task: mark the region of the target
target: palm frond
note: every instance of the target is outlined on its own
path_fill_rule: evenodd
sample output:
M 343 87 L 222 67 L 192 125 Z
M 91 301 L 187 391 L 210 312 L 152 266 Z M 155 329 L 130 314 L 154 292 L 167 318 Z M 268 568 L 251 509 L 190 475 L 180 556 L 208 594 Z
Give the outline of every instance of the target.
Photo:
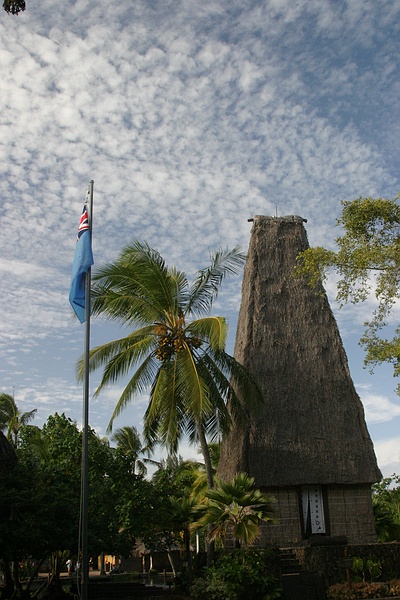
M 150 394 L 150 401 L 144 417 L 144 437 L 151 447 L 156 443 L 164 445 L 173 453 L 177 452 L 178 443 L 185 430 L 186 418 L 182 403 L 182 396 L 177 389 L 179 385 L 177 379 L 176 362 L 172 361 L 161 366 L 155 379 Z
M 271 496 L 265 495 L 259 490 L 254 488 L 254 479 L 243 473 L 239 473 L 230 481 L 224 481 L 219 478 L 215 479 L 215 488 L 207 490 L 204 495 L 208 501 L 197 507 L 196 512 L 199 516 L 196 526 L 212 525 L 208 533 L 208 537 L 210 541 L 218 537 L 225 538 L 227 527 L 231 527 L 235 537 L 247 546 L 259 535 L 260 525 L 262 521 L 276 522 L 272 515 L 275 501 Z
M 6 428 L 11 418 L 12 418 L 18 413 L 18 409 L 14 399 L 10 394 L 4 393 L 0 393 L 0 429 L 3 430 Z
M 21 427 L 28 424 L 35 416 L 37 412 L 37 409 L 33 409 L 33 410 L 22 413 L 20 413 L 19 418 L 19 427 Z
M 177 378 L 179 385 L 179 390 L 185 406 L 185 411 L 189 418 L 196 420 L 202 420 L 203 415 L 210 415 L 213 409 L 210 400 L 209 389 L 200 372 L 197 367 L 198 360 L 186 341 L 184 344 L 184 350 L 177 354 L 176 358 L 177 372 Z
M 186 309 L 187 304 L 189 299 L 189 286 L 186 274 L 184 272 L 180 271 L 173 267 L 168 270 L 171 279 L 175 285 L 175 293 L 176 303 L 175 314 L 179 316 L 184 314 Z
M 170 272 L 160 254 L 145 243 L 136 241 L 124 248 L 116 262 L 105 266 L 94 273 L 92 295 L 94 314 L 104 314 L 113 320 L 134 324 L 149 324 L 161 319 L 168 313 L 173 313 L 177 311 L 178 298 L 184 296 L 185 282 L 184 274 L 176 271 Z
M 123 426 L 115 431 L 112 436 L 111 440 L 116 443 L 118 447 L 122 448 L 126 452 L 131 452 L 137 454 L 141 451 L 142 445 L 139 434 L 136 427 L 132 426 Z
M 197 273 L 190 289 L 190 298 L 187 304 L 186 314 L 202 314 L 210 312 L 212 305 L 218 294 L 219 288 L 224 278 L 228 275 L 237 274 L 245 261 L 245 254 L 237 246 L 231 250 L 224 250 L 220 249 L 213 254 L 211 258 L 211 265 Z
M 240 420 L 248 412 L 255 414 L 261 409 L 264 403 L 264 399 L 263 394 L 254 376 L 240 363 L 233 357 L 224 351 L 220 351 L 214 352 L 211 348 L 204 359 L 210 369 L 217 369 L 231 379 L 230 380 L 229 398 L 231 402 L 230 408 L 234 417 Z M 216 374 L 218 372 L 212 371 Z
M 108 434 L 112 431 L 113 421 L 118 417 L 121 412 L 130 402 L 133 397 L 137 394 L 143 393 L 150 387 L 153 380 L 159 367 L 159 363 L 151 353 L 141 364 L 137 369 L 125 387 L 113 411 L 107 430 Z M 103 379 L 95 393 L 98 393 L 105 384 Z
M 226 343 L 228 332 L 228 325 L 226 320 L 224 317 L 216 316 L 210 316 L 208 317 L 200 318 L 193 321 L 188 324 L 185 330 L 186 333 L 199 338 L 210 346 L 215 351 L 224 349 Z
M 209 350 L 196 360 L 196 366 L 198 373 L 208 390 L 210 404 L 213 408 L 209 413 L 203 413 L 201 421 L 203 428 L 207 433 L 208 439 L 212 441 L 217 440 L 220 435 L 229 432 L 234 422 L 244 425 L 248 421 L 250 414 L 256 414 L 263 403 L 263 397 L 259 388 L 253 378 L 242 365 L 229 355 L 224 352 L 213 352 Z M 199 441 L 196 421 L 189 421 L 187 430 L 190 444 L 195 445 Z
M 91 372 L 106 364 L 103 375 L 103 385 L 109 382 L 113 382 L 120 376 L 124 375 L 139 361 L 153 350 L 157 342 L 157 338 L 154 330 L 154 326 L 149 326 L 135 331 L 123 338 L 111 341 L 91 349 L 89 356 L 89 367 Z M 78 381 L 82 381 L 84 376 L 85 362 L 83 355 L 77 365 L 77 375 Z

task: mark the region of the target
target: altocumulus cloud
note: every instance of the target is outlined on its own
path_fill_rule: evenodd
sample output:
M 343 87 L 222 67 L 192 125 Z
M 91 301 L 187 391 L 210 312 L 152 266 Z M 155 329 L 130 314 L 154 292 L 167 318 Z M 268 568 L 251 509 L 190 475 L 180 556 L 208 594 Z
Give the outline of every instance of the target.
M 43 354 L 49 344 L 59 340 L 63 363 L 76 361 L 75 345 L 82 332 L 72 319 L 67 298 L 78 218 L 89 179 L 95 179 L 94 250 L 96 265 L 113 260 L 122 247 L 136 237 L 159 249 L 168 262 L 191 273 L 207 264 L 209 252 L 221 245 L 247 247 L 250 229 L 247 219 L 255 214 L 300 214 L 307 219 L 310 243 L 332 245 L 332 226 L 340 211 L 339 199 L 372 194 L 394 197 L 398 190 L 399 91 L 397 78 L 399 49 L 399 5 L 388 0 L 323 1 L 255 0 L 244 4 L 238 0 L 206 0 L 200 4 L 178 0 L 124 3 L 115 0 L 63 1 L 28 2 L 27 10 L 17 18 L 3 16 L 0 23 L 0 66 L 3 80 L 0 101 L 0 146 L 3 159 L 0 164 L 0 215 L 2 231 L 0 246 L 2 282 L 0 322 L 5 335 L 0 354 L 12 364 L 12 377 L 20 387 L 30 374 L 18 367 L 18 357 L 40 344 Z M 235 322 L 240 290 L 240 279 L 228 286 L 216 308 Z M 57 380 L 36 372 L 36 390 L 45 384 L 58 392 Z

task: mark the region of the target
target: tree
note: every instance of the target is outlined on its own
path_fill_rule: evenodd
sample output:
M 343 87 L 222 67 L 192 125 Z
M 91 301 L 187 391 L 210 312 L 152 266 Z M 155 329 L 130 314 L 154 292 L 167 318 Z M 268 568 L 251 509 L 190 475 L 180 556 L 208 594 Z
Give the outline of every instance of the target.
M 192 577 L 192 562 L 190 538 L 191 538 L 191 527 L 195 518 L 194 513 L 194 509 L 196 505 L 196 501 L 188 495 L 185 495 L 179 498 L 175 497 L 170 497 L 170 506 L 173 530 L 174 528 L 177 533 L 182 535 L 183 544 L 187 566 L 187 572 L 190 580 Z
M 147 475 L 146 459 L 143 460 L 139 459 L 139 455 L 147 451 L 147 448 L 143 447 L 138 430 L 133 426 L 125 426 L 116 430 L 111 439 L 112 441 L 116 442 L 118 449 L 127 457 L 131 460 L 133 473 L 135 473 L 137 468 L 138 472 L 143 475 Z
M 6 437 L 2 431 L 0 431 L 0 475 L 5 474 L 16 465 L 18 460 L 16 455 L 15 450 Z
M 21 594 L 22 590 L 17 565 L 26 559 L 42 561 L 59 550 L 67 550 L 73 554 L 76 550 L 76 541 L 78 536 L 77 515 L 79 511 L 79 499 L 80 483 L 79 478 L 80 464 L 77 465 L 78 473 L 74 472 L 73 461 L 67 461 L 67 455 L 55 450 L 53 443 L 62 439 L 65 445 L 70 436 L 62 418 L 53 418 L 54 426 L 49 428 L 48 423 L 44 426 L 50 434 L 46 437 L 47 453 L 37 452 L 35 444 L 42 433 L 38 428 L 24 425 L 19 429 L 16 452 L 18 459 L 17 466 L 0 479 L 0 553 L 6 573 L 8 593 L 12 593 L 15 588 Z M 58 575 L 53 573 L 50 584 L 61 590 L 61 584 Z M 70 447 L 72 452 L 75 445 L 72 438 Z M 12 572 L 11 564 L 15 565 Z M 63 430 L 57 435 L 59 429 Z
M 0 474 L 0 558 L 5 575 L 8 598 L 17 590 L 22 590 L 19 580 L 18 565 L 25 560 L 42 562 L 46 558 L 52 557 L 50 562 L 52 571 L 49 583 L 54 590 L 61 590 L 60 569 L 65 568 L 66 557 L 77 557 L 81 486 L 82 434 L 73 421 L 64 415 L 55 414 L 49 417 L 43 428 L 24 426 L 20 428 L 18 448 L 14 451 L 18 461 Z M 114 554 L 129 555 L 137 537 L 143 538 L 158 520 L 163 501 L 167 506 L 168 496 L 162 498 L 153 484 L 142 477 L 133 473 L 131 460 L 118 451 L 109 447 L 108 440 L 100 439 L 93 430 L 89 430 L 88 474 L 89 478 L 89 508 L 88 547 L 90 556 L 97 556 L 104 550 Z
M 3 5 L 4 10 L 9 14 L 18 15 L 20 11 L 21 12 L 25 11 L 26 5 L 25 0 L 4 0 Z
M 400 374 L 400 328 L 397 327 L 392 339 L 383 339 L 379 334 L 386 325 L 394 305 L 400 296 L 400 217 L 399 195 L 394 200 L 378 198 L 361 197 L 352 201 L 342 201 L 342 215 L 336 224 L 343 227 L 344 234 L 336 238 L 337 251 L 331 251 L 321 247 L 309 248 L 298 256 L 299 264 L 296 270 L 298 276 L 305 275 L 309 278 L 311 285 L 316 286 L 320 280 L 326 279 L 329 269 L 335 270 L 339 276 L 337 299 L 342 305 L 347 302 L 359 303 L 366 300 L 372 292 L 379 304 L 366 326 L 365 332 L 360 341 L 366 351 L 365 364 L 372 368 L 379 363 L 386 362 L 393 364 L 395 377 Z
M 165 497 L 167 501 L 164 506 L 164 514 L 165 518 L 161 530 L 163 538 L 170 541 L 170 549 L 164 544 L 164 548 L 168 553 L 171 566 L 174 572 L 174 567 L 169 550 L 174 546 L 183 546 L 187 568 L 187 575 L 190 580 L 192 576 L 192 566 L 191 543 L 192 524 L 196 517 L 194 508 L 199 502 L 199 492 L 195 493 L 194 487 L 199 479 L 201 472 L 201 489 L 206 488 L 206 481 L 204 477 L 204 465 L 191 460 L 175 459 L 171 456 L 153 475 L 152 480 L 161 497 Z
M 124 249 L 116 261 L 102 268 L 93 277 L 93 314 L 102 315 L 133 330 L 127 336 L 92 349 L 90 355 L 90 370 L 105 367 L 96 395 L 107 385 L 112 383 L 134 370 L 113 412 L 109 426 L 110 431 L 114 420 L 136 395 L 150 390 L 150 399 L 144 418 L 144 438 L 149 447 L 159 442 L 174 453 L 182 436 L 188 433 L 191 443 L 200 443 L 205 463 L 209 487 L 213 486 L 212 467 L 205 434 L 215 436 L 219 430 L 228 431 L 233 419 L 246 419 L 248 408 L 261 403 L 261 393 L 248 371 L 224 350 L 229 326 L 223 317 L 210 315 L 211 308 L 223 280 L 227 275 L 237 273 L 245 258 L 238 248 L 228 251 L 219 250 L 212 257 L 210 266 L 198 272 L 191 285 L 184 273 L 173 268 L 168 268 L 160 254 L 145 243 L 135 241 Z M 84 361 L 80 360 L 78 376 L 83 377 Z
M 209 540 L 215 540 L 218 536 L 225 543 L 227 529 L 231 527 L 233 534 L 239 545 L 243 543 L 246 547 L 258 536 L 261 522 L 265 521 L 274 522 L 272 515 L 275 500 L 270 496 L 262 494 L 258 489 L 254 488 L 254 478 L 249 477 L 244 473 L 237 473 L 231 482 L 225 482 L 218 478 L 214 489 L 208 490 L 205 495 L 209 502 L 198 508 L 200 516 L 197 522 L 197 526 L 212 525 L 209 531 Z
M 378 539 L 381 542 L 400 541 L 400 477 L 394 474 L 391 477 L 385 478 L 379 483 L 373 485 L 372 490 L 373 494 L 372 498 L 376 528 Z
M 13 397 L 6 393 L 0 393 L 0 428 L 2 431 L 6 431 L 6 435 L 12 445 L 16 448 L 18 447 L 18 438 L 20 429 L 34 418 L 37 411 L 37 409 L 22 413 L 18 408 Z

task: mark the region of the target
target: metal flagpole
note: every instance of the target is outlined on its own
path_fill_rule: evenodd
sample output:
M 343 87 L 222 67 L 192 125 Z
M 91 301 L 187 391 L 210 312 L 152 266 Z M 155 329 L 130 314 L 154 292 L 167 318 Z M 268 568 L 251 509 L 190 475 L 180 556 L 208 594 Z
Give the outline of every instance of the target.
M 82 600 L 88 600 L 88 594 L 89 563 L 88 548 L 88 444 L 89 422 L 89 364 L 90 342 L 91 284 L 91 267 L 86 273 L 85 292 L 85 352 L 84 350 L 85 362 L 84 397 L 83 418 L 82 459 L 82 561 L 81 566 Z M 89 186 L 89 197 L 88 216 L 90 235 L 92 240 L 93 210 L 93 191 L 94 181 L 91 180 Z

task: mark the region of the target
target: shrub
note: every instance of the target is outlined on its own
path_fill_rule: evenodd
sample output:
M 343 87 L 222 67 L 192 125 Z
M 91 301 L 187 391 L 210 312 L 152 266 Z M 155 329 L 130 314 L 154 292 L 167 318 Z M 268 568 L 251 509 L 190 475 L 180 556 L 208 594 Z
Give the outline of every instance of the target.
M 375 560 L 371 558 L 353 557 L 352 564 L 352 571 L 357 577 L 356 581 L 361 581 L 365 582 L 368 581 L 372 582 L 379 578 L 382 572 L 382 565 L 381 561 Z
M 390 593 L 389 595 L 394 596 L 400 596 L 400 580 L 396 579 L 394 580 L 392 580 L 388 581 L 388 582 Z
M 387 583 L 353 583 L 350 588 L 347 583 L 336 584 L 328 588 L 327 593 L 327 598 L 330 600 L 348 600 L 371 599 L 393 597 L 398 596 L 400 591 L 400 580 L 393 580 Z
M 268 561 L 272 554 L 267 550 L 251 550 L 238 550 L 220 556 L 215 565 L 204 569 L 204 576 L 195 580 L 190 590 L 191 597 L 195 600 L 271 600 L 281 597 L 281 590 L 278 580 L 268 572 Z

